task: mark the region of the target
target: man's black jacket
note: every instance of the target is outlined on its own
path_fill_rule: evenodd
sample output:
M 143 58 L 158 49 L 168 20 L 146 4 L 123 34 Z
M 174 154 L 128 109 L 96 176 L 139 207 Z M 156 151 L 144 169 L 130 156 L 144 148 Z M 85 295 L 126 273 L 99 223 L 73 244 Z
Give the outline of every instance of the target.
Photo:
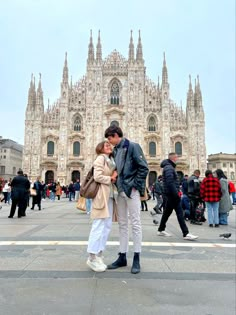
M 179 189 L 179 185 L 178 176 L 175 170 L 176 164 L 172 161 L 169 159 L 167 159 L 162 161 L 161 166 L 163 169 L 162 177 L 163 185 L 163 190 L 164 194 L 174 198 L 175 199 L 179 199 L 179 194 L 178 196 Z
M 134 188 L 140 192 L 140 196 L 144 196 L 146 185 L 146 179 L 148 172 L 148 166 L 142 150 L 139 144 L 132 142 L 126 139 L 122 147 L 123 152 L 122 153 L 122 161 L 120 169 L 117 169 L 120 182 L 124 192 L 129 198 L 131 194 L 132 188 Z M 114 159 L 116 156 L 116 150 L 114 150 Z

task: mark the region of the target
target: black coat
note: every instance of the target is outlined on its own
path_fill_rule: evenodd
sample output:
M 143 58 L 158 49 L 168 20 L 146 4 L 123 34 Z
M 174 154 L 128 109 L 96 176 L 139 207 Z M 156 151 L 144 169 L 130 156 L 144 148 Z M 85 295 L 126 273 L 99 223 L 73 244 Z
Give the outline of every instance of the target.
M 15 177 L 14 177 L 11 183 L 11 196 L 12 200 L 18 201 L 18 200 L 26 198 L 29 192 L 30 187 L 30 183 L 28 179 L 24 176 L 23 175 L 19 175 Z
M 179 199 L 179 194 L 178 196 L 179 188 L 179 183 L 178 176 L 175 170 L 176 164 L 172 161 L 169 159 L 167 159 L 162 161 L 161 166 L 163 169 L 162 177 L 163 185 L 163 190 L 164 194 L 169 196 L 173 198 L 174 199 Z
M 148 166 L 142 150 L 139 144 L 131 142 L 126 138 L 122 147 L 123 153 L 122 163 L 121 164 L 120 169 L 117 169 L 118 174 L 121 185 L 126 195 L 130 198 L 132 187 L 139 191 L 141 196 L 144 196 L 146 185 L 146 179 L 148 172 Z M 116 150 L 114 150 L 114 157 L 116 161 Z

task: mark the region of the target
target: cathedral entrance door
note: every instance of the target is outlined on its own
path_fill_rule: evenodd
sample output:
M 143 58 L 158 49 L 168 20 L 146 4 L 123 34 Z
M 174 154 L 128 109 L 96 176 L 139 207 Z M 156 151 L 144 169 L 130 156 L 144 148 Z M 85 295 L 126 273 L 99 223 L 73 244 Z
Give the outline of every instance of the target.
M 76 170 L 72 172 L 71 176 L 71 180 L 74 182 L 76 182 L 77 179 L 81 180 L 80 179 L 80 172 L 77 170 Z
M 155 183 L 157 178 L 157 174 L 156 171 L 150 171 L 149 173 L 149 177 L 148 181 L 149 187 L 154 183 Z
M 54 181 L 54 172 L 50 170 L 49 172 L 48 170 L 45 174 L 45 182 L 46 184 L 50 183 Z

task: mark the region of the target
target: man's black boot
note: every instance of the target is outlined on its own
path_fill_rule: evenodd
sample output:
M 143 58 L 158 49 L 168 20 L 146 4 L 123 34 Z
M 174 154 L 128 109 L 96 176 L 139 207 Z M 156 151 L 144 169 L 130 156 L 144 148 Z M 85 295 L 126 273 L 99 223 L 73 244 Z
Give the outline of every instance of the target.
M 140 253 L 134 253 L 133 262 L 132 266 L 131 271 L 132 274 L 136 274 L 140 272 Z
M 122 267 L 127 266 L 127 264 L 126 253 L 121 253 L 117 254 L 119 255 L 118 259 L 114 262 L 106 267 L 108 268 L 106 269 L 116 269 Z

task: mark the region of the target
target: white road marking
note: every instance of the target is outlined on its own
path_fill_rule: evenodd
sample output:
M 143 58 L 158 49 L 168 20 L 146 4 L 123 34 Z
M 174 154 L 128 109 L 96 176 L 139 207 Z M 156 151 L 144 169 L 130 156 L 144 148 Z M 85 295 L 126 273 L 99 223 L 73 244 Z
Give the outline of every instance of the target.
M 236 248 L 236 244 L 212 243 L 203 243 L 187 241 L 185 242 L 178 243 L 172 242 L 142 242 L 142 246 L 147 247 L 189 247 L 210 248 Z M 60 245 L 67 246 L 86 246 L 88 245 L 88 241 L 0 241 L 0 246 L 7 246 L 11 245 L 18 246 L 38 246 L 42 245 L 43 246 L 62 246 Z M 107 244 L 109 246 L 118 246 L 120 242 L 116 241 L 108 241 Z M 133 242 L 129 242 L 129 245 L 133 245 Z

